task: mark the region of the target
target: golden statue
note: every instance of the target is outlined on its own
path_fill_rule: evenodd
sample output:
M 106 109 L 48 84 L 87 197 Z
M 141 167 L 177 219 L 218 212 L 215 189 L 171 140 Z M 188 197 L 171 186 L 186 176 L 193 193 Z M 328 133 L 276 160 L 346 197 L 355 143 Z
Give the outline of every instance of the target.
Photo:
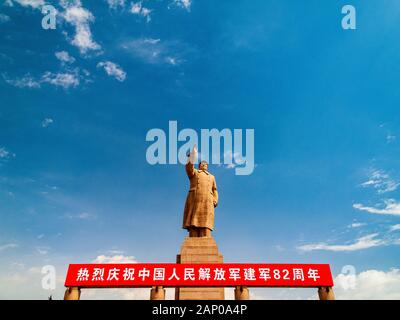
M 214 209 L 218 203 L 218 193 L 215 178 L 212 174 L 208 172 L 208 163 L 205 161 L 201 161 L 197 170 L 194 166 L 194 162 L 197 157 L 197 149 L 194 145 L 193 151 L 188 154 L 188 160 L 186 166 L 186 172 L 190 180 L 190 188 L 186 200 L 183 221 L 183 228 L 188 229 L 189 233 L 189 237 L 210 237 L 214 226 Z

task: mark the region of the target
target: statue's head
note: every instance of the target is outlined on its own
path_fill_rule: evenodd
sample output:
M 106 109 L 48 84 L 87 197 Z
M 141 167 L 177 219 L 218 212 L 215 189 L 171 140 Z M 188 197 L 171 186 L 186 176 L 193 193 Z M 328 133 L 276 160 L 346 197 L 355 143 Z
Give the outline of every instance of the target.
M 207 161 L 203 160 L 199 163 L 199 170 L 202 170 L 207 171 L 208 169 L 208 165 Z

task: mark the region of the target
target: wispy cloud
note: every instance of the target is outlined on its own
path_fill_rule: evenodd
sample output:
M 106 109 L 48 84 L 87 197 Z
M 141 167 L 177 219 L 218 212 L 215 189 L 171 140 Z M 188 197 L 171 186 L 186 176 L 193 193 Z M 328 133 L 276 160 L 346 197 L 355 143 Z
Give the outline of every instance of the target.
M 105 61 L 103 62 L 99 62 L 97 65 L 98 68 L 103 68 L 109 76 L 111 76 L 121 82 L 125 81 L 126 77 L 126 72 L 118 65 L 110 61 Z
M 174 0 L 174 4 L 178 6 L 179 7 L 186 9 L 187 11 L 191 11 L 190 10 L 192 4 L 192 0 Z
M 358 223 L 356 222 L 351 224 L 347 227 L 352 228 L 359 228 L 366 225 L 366 223 Z
M 353 207 L 354 208 L 358 210 L 364 211 L 375 214 L 390 215 L 400 215 L 400 203 L 393 199 L 388 199 L 384 200 L 384 205 L 380 205 L 381 208 L 377 207 L 369 207 L 359 203 L 354 204 Z
M 4 3 L 9 6 L 13 6 L 13 4 L 14 2 L 19 4 L 22 6 L 27 7 L 31 7 L 35 9 L 41 8 L 45 3 L 45 1 L 43 0 L 8 0 Z
M 0 252 L 5 250 L 10 249 L 17 248 L 18 246 L 17 244 L 13 243 L 8 243 L 10 244 L 5 244 L 0 246 Z
M 37 80 L 30 75 L 28 74 L 24 76 L 21 78 L 12 79 L 8 78 L 5 74 L 2 74 L 3 78 L 8 84 L 18 88 L 22 88 L 37 89 L 41 87 L 40 81 Z
M 110 256 L 106 255 L 98 255 L 93 261 L 93 263 L 100 263 L 98 264 L 107 263 L 137 263 L 137 261 L 133 256 L 117 255 Z
M 62 15 L 66 22 L 73 26 L 75 29 L 75 33 L 71 41 L 71 44 L 77 47 L 82 54 L 86 54 L 90 51 L 97 51 L 101 49 L 100 45 L 94 41 L 90 27 L 90 23 L 94 22 L 95 18 L 93 14 L 87 9 L 82 6 L 80 0 L 69 1 L 65 0 L 61 0 L 61 5 L 65 10 Z
M 106 0 L 110 8 L 110 9 L 114 9 L 114 10 L 120 7 L 125 7 L 126 1 L 124 0 Z
M 61 52 L 56 52 L 55 55 L 56 56 L 58 60 L 62 61 L 61 62 L 70 64 L 75 62 L 75 58 L 69 55 L 70 54 L 66 51 L 59 51 Z
M 73 87 L 77 87 L 80 83 L 80 79 L 79 70 L 75 69 L 74 71 L 67 71 L 63 72 L 55 73 L 48 71 L 43 74 L 40 79 L 36 79 L 28 74 L 21 78 L 10 79 L 3 75 L 3 77 L 8 84 L 19 88 L 39 89 L 43 83 L 45 83 L 66 89 Z
M 142 2 L 138 2 L 136 3 L 132 3 L 132 5 L 130 11 L 133 14 L 141 16 L 145 18 L 147 23 L 149 23 L 151 20 L 150 12 L 153 11 L 147 8 L 142 5 Z
M 42 121 L 41 126 L 44 128 L 46 128 L 50 126 L 54 121 L 54 120 L 50 118 L 46 118 Z
M 82 212 L 78 214 L 69 214 L 65 215 L 66 218 L 71 219 L 88 220 L 93 220 L 97 218 L 97 215 L 96 215 L 92 213 L 84 212 Z
M 229 151 L 224 152 L 224 156 L 223 154 L 224 159 L 224 163 L 225 163 L 229 163 L 227 164 L 223 166 L 228 169 L 233 169 L 237 167 L 238 166 L 245 164 L 246 161 L 243 158 L 238 152 L 233 152 L 229 150 Z M 230 161 L 231 163 L 229 164 Z
M 121 46 L 124 50 L 131 54 L 135 57 L 145 62 L 150 64 L 165 65 L 170 65 L 175 66 L 179 65 L 183 62 L 182 55 L 186 54 L 189 49 L 182 43 L 178 41 L 161 41 L 160 39 L 148 38 L 140 38 L 124 42 Z
M 0 150 L 0 159 L 4 158 L 8 158 L 9 154 L 9 153 L 5 148 L 1 147 Z
M 298 247 L 299 250 L 304 251 L 311 251 L 320 250 L 338 252 L 348 252 L 366 249 L 379 246 L 385 245 L 387 243 L 382 239 L 375 239 L 379 235 L 376 233 L 368 235 L 358 238 L 354 243 L 339 245 L 330 245 L 326 243 L 320 243 L 304 245 Z
M 374 169 L 370 170 L 369 176 L 367 181 L 361 184 L 362 187 L 372 187 L 376 189 L 379 194 L 395 191 L 398 187 L 400 183 L 391 178 L 389 174 L 382 170 L 379 170 Z
M 10 21 L 10 17 L 4 14 L 0 13 L 0 23 L 5 23 L 9 21 Z
M 35 247 L 36 252 L 40 254 L 41 255 L 47 255 L 50 249 L 50 247 L 44 246 L 37 246 L 39 247 Z
M 387 134 L 386 139 L 387 143 L 391 143 L 395 141 L 396 140 L 396 136 L 392 134 L 388 133 L 390 134 Z
M 46 72 L 42 77 L 42 82 L 45 82 L 55 86 L 59 86 L 65 89 L 67 89 L 71 87 L 76 87 L 80 84 L 80 80 L 78 75 L 77 72 L 71 73 L 58 73 Z
M 15 157 L 15 154 L 10 152 L 5 148 L 4 147 L 0 147 L 0 161 L 1 159 L 3 160 L 7 160 L 11 157 Z
M 400 224 L 395 224 L 397 225 L 394 225 L 389 228 L 389 232 L 399 231 L 400 229 Z

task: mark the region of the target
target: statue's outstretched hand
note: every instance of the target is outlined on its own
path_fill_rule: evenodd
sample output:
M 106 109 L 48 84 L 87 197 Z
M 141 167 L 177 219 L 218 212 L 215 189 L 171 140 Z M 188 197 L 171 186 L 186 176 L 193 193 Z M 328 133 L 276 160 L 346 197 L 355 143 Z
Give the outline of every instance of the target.
M 194 164 L 197 156 L 198 150 L 197 152 L 197 147 L 198 146 L 194 145 L 192 152 L 188 151 L 187 156 L 189 157 L 189 161 L 193 164 Z

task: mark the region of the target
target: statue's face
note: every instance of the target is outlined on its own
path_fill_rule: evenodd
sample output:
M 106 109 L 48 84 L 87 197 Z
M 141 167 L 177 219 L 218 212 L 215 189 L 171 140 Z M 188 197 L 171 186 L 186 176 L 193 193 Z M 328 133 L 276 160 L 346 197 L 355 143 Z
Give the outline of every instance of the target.
M 199 169 L 202 170 L 207 171 L 208 169 L 208 164 L 205 162 L 201 162 L 199 165 Z

